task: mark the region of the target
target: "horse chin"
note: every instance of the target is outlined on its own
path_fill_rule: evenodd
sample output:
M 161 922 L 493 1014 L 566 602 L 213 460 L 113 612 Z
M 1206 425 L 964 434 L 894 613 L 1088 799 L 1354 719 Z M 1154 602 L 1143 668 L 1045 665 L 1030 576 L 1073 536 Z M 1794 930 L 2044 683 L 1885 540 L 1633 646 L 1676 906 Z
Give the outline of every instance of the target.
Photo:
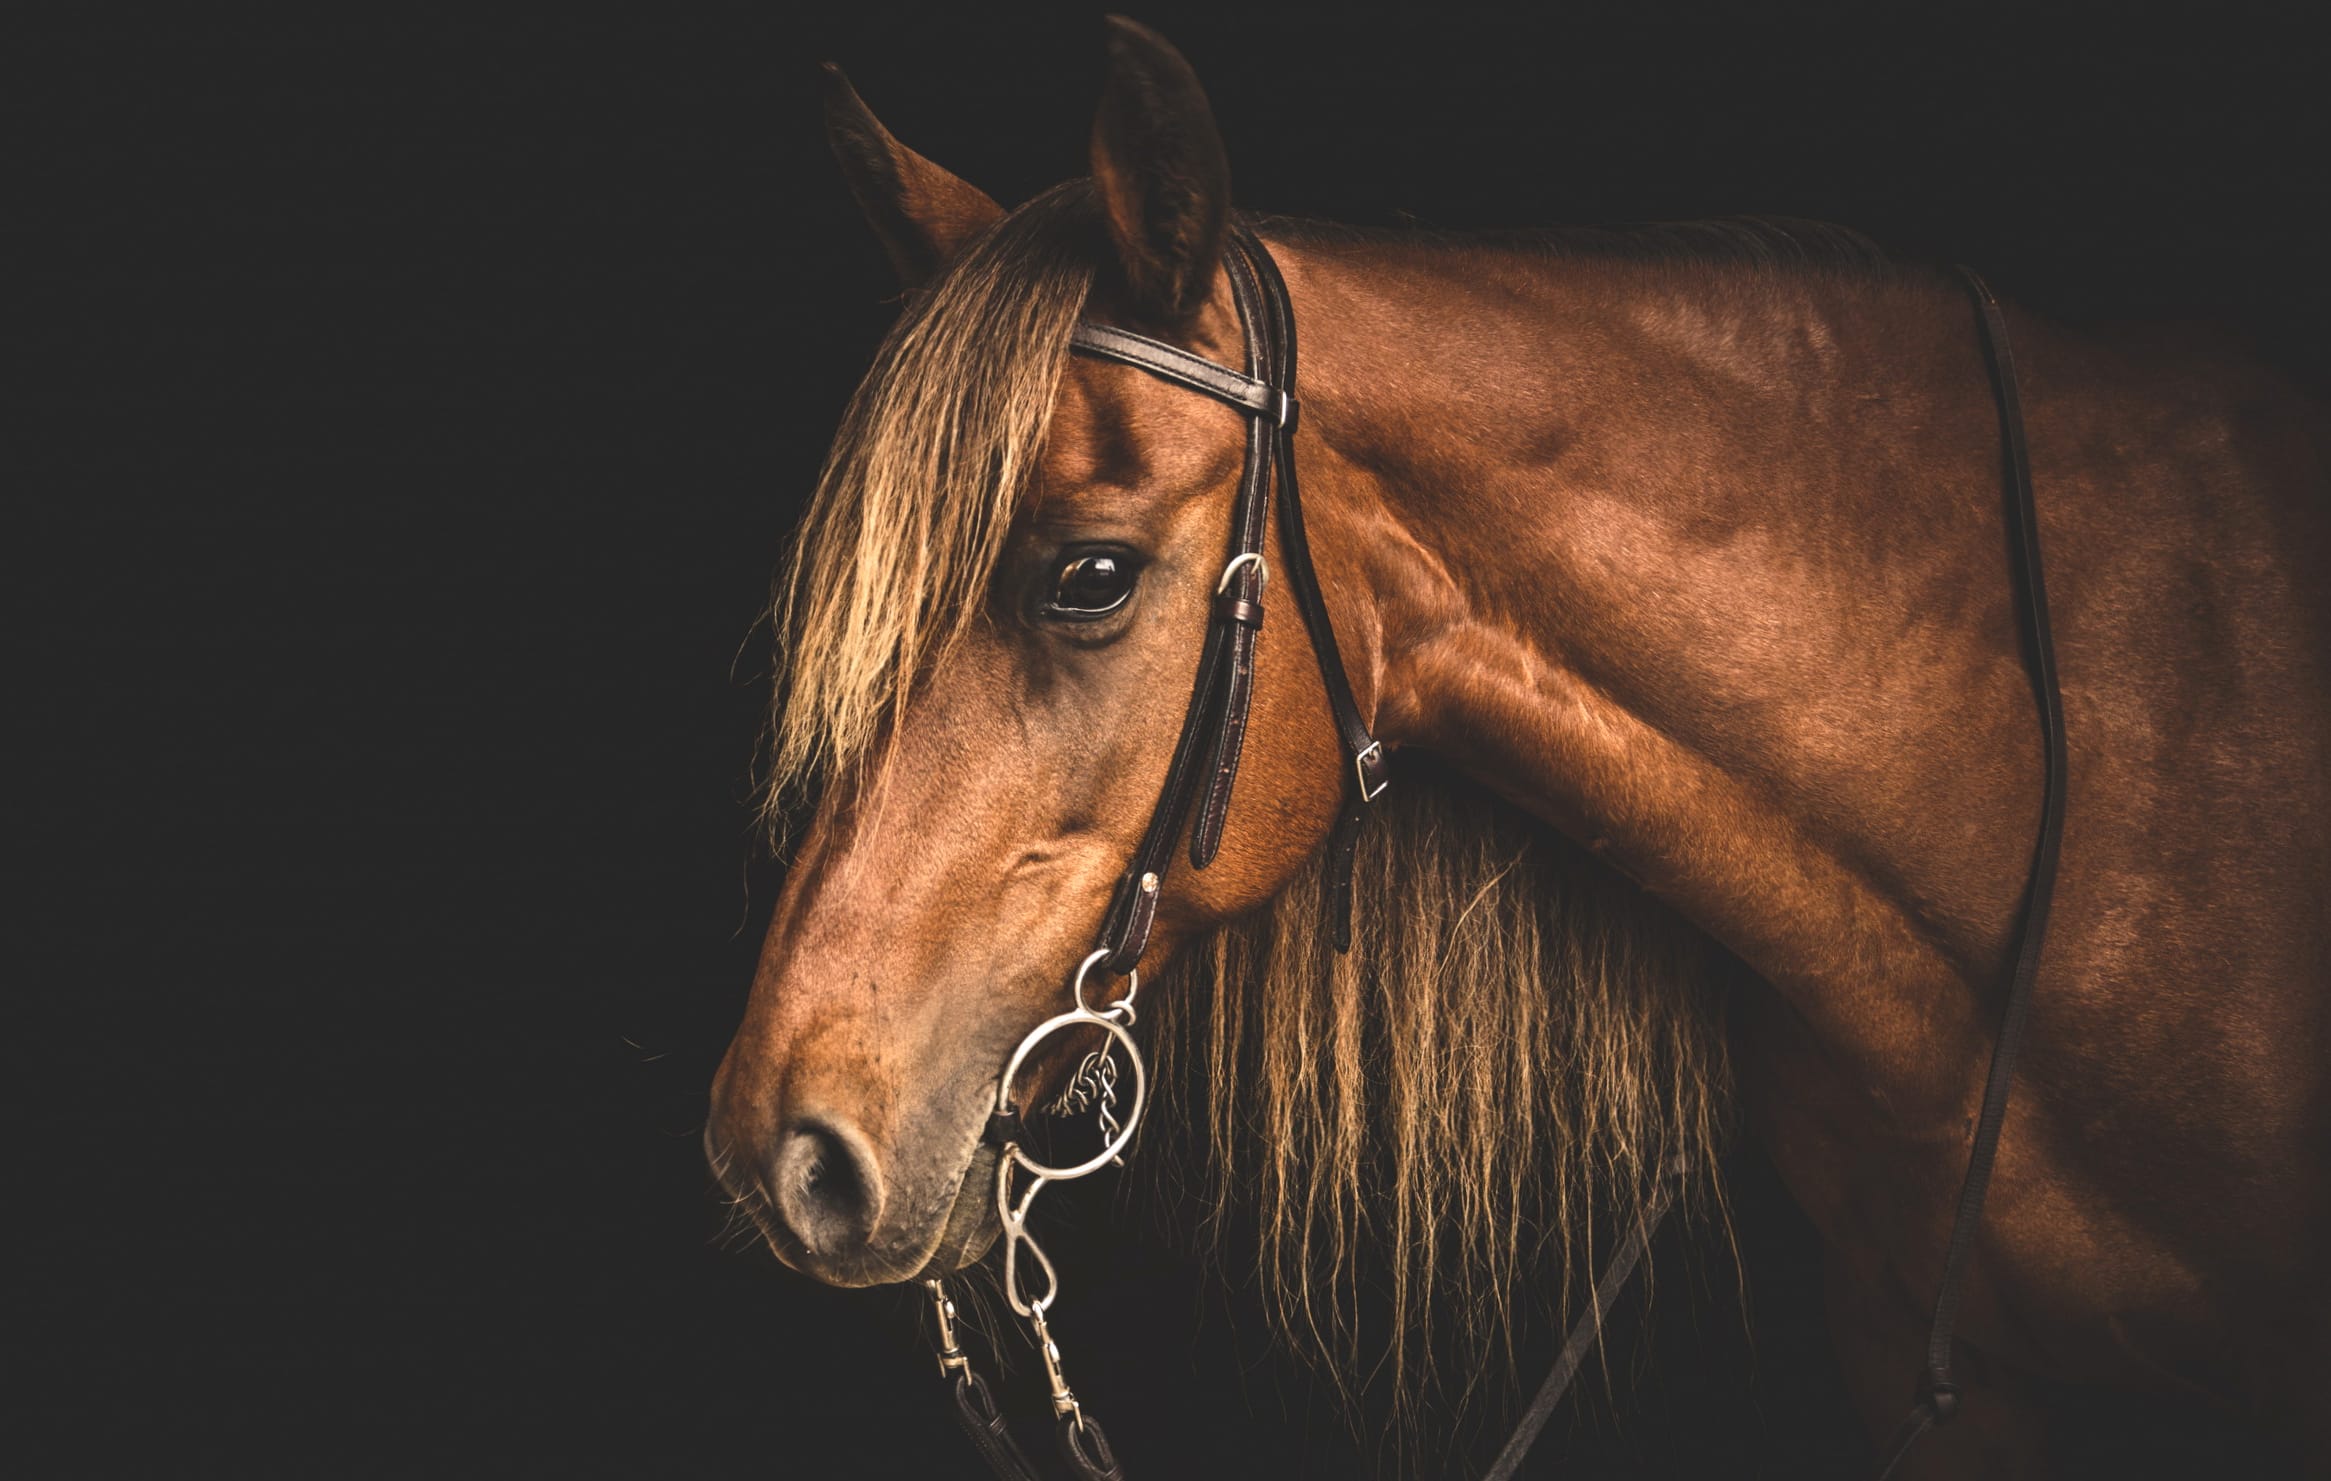
M 1002 1230 L 992 1197 L 997 1155 L 996 1149 L 984 1143 L 975 1150 L 965 1170 L 932 1254 L 914 1279 L 942 1277 L 971 1266 L 984 1257 Z

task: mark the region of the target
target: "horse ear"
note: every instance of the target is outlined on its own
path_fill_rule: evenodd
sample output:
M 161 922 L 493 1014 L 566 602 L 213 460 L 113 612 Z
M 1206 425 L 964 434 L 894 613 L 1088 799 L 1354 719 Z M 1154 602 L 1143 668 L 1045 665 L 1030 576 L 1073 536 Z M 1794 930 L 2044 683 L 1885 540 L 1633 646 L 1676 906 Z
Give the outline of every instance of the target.
M 1162 37 L 1123 16 L 1110 16 L 1107 23 L 1109 69 L 1092 135 L 1091 169 L 1136 313 L 1167 323 L 1185 321 L 1205 302 L 1220 258 L 1229 215 L 1230 187 L 1226 156 L 1205 94 L 1186 60 Z
M 926 284 L 966 242 L 1003 216 L 1002 208 L 983 192 L 900 144 L 872 114 L 839 67 L 826 63 L 823 103 L 829 141 L 848 185 L 905 286 L 911 290 Z

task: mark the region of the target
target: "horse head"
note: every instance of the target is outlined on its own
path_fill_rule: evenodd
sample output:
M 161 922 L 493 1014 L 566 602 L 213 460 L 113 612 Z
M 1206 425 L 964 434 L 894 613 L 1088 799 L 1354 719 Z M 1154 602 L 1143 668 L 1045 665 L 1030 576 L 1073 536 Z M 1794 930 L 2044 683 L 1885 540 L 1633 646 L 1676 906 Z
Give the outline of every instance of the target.
M 976 1260 L 996 1234 L 985 1127 L 1005 1057 L 1033 1027 L 1059 1011 L 1160 793 L 1224 568 L 1224 533 L 1248 448 L 1244 416 L 1128 367 L 1068 355 L 1078 319 L 1119 324 L 1234 364 L 1245 352 L 1238 312 L 1223 278 L 1230 191 L 1223 149 L 1196 78 L 1168 44 L 1134 24 L 1113 22 L 1109 79 L 1092 135 L 1092 174 L 1011 211 L 892 139 L 837 71 L 828 75 L 828 132 L 851 188 L 908 288 L 907 306 L 848 412 L 776 613 L 785 666 L 774 723 L 779 807 L 819 790 L 768 932 L 747 1009 L 715 1083 L 706 1144 L 723 1180 L 794 1269 L 846 1286 L 899 1280 Z M 1335 732 L 1309 645 L 1294 631 L 1257 649 L 1250 716 L 1257 737 L 1236 786 L 1240 806 L 1209 867 L 1172 876 L 1146 960 L 1274 896 L 1328 835 L 1345 782 Z M 1039 1056 L 1022 1095 L 1060 1080 L 1065 1053 Z

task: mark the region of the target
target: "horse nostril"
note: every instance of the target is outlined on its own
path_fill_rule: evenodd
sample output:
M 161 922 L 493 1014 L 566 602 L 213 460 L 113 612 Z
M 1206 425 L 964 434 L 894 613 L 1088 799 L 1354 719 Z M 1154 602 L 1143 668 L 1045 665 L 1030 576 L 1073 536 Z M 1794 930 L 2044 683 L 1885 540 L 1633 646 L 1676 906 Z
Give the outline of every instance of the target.
M 857 1135 L 817 1120 L 800 1120 L 784 1138 L 778 1152 L 775 1183 L 777 1205 L 790 1230 L 812 1253 L 835 1254 L 863 1245 L 871 1235 L 881 1210 L 882 1192 L 871 1154 Z

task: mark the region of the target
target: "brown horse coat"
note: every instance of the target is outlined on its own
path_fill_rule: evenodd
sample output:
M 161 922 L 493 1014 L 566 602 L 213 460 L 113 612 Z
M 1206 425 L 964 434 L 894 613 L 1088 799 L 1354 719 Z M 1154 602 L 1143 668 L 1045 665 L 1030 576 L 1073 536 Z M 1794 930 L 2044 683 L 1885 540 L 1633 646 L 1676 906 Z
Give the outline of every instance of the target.
M 1966 297 L 1940 274 L 1611 254 L 1263 224 L 1302 329 L 1303 475 L 1312 546 L 1359 699 L 1387 744 L 1430 751 L 1584 844 L 1748 963 L 1762 980 L 1732 1006 L 1743 1112 L 1824 1240 L 1835 1339 L 1876 1432 L 1904 1409 L 1981 1088 L 2039 810 L 2039 736 L 2013 618 L 1996 417 Z M 2321 1262 L 2331 1236 L 2331 540 L 2323 413 L 2266 373 L 2200 343 L 2077 334 L 2012 310 L 2069 733 L 2068 816 L 2056 913 L 1960 1328 L 1965 1411 L 1918 1455 L 1916 1475 L 2042 1474 L 2045 1382 L 2128 1386 L 2252 1413 L 2331 1465 L 2331 1311 Z M 1076 361 L 1063 370 L 1037 486 L 998 571 L 1024 582 L 1066 538 L 1119 540 L 1146 555 L 1140 610 L 1103 643 L 984 620 L 923 684 L 869 793 L 837 794 L 805 838 L 715 1096 L 710 1141 L 789 1263 L 831 1280 L 899 1279 L 985 1247 L 976 1119 L 1009 1044 L 1055 1006 L 1164 770 L 1237 463 L 1237 416 L 1124 367 Z M 1215 266 L 1229 196 L 1210 117 L 1164 43 L 1123 28 L 1095 164 L 1111 244 L 1088 310 L 1233 361 L 1239 332 Z M 1221 862 L 1172 879 L 1154 958 L 1271 896 L 1324 837 L 1338 794 L 1337 754 L 1311 657 L 1292 623 L 1265 636 L 1245 771 Z M 1001 213 L 974 190 L 901 148 L 842 89 L 836 129 L 853 184 L 910 282 L 926 281 Z

